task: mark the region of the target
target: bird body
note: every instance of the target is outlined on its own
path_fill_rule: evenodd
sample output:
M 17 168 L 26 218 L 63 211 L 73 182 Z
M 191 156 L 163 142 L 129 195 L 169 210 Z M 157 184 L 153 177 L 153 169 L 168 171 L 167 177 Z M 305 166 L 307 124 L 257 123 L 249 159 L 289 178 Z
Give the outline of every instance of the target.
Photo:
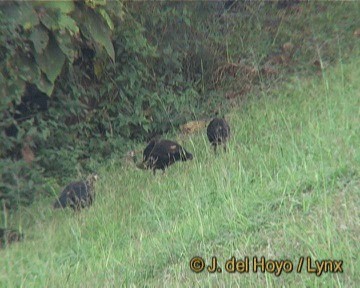
M 226 152 L 226 143 L 228 140 L 230 136 L 230 128 L 228 124 L 225 119 L 221 118 L 214 118 L 209 124 L 207 128 L 207 135 L 210 142 L 213 145 L 215 153 L 218 145 L 222 144 L 224 145 L 224 149 Z
M 160 169 L 163 170 L 177 161 L 185 161 L 193 159 L 193 155 L 187 151 L 180 145 L 174 141 L 166 140 L 160 140 L 154 139 L 149 142 L 147 146 L 144 150 L 143 157 L 143 162 L 148 169 L 152 169 L 155 176 L 156 169 Z
M 146 162 L 147 162 L 151 153 L 154 148 L 154 147 L 159 140 L 158 138 L 153 138 L 153 140 L 152 138 L 146 147 L 143 152 L 143 161 Z
M 95 198 L 94 184 L 98 178 L 98 174 L 91 174 L 85 181 L 73 182 L 67 185 L 62 192 L 58 199 L 53 205 L 54 208 L 64 208 L 69 205 L 73 210 L 79 210 L 83 208 L 91 206 Z

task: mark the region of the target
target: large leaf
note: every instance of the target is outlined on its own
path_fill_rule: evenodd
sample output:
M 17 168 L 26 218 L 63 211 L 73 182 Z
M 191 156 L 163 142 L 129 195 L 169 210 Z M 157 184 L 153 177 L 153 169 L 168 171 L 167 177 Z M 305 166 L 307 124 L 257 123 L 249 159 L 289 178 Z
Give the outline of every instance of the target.
M 41 71 L 38 64 L 31 58 L 26 57 L 22 55 L 18 55 L 12 63 L 15 67 L 12 71 L 12 76 L 15 80 L 12 81 L 13 85 L 9 87 L 9 90 L 14 89 L 14 85 L 19 85 L 20 89 L 22 89 L 21 87 L 27 82 L 35 84 L 39 89 L 41 91 L 45 93 L 50 96 L 54 88 L 54 84 L 49 81 L 44 75 Z M 40 55 L 39 53 L 35 55 Z M 45 51 L 49 49 L 43 50 Z M 9 67 L 10 70 L 10 65 Z M 61 51 L 60 52 L 61 55 Z
M 73 43 L 72 41 L 72 37 L 70 36 L 68 32 L 64 31 L 56 31 L 54 34 L 59 47 L 61 50 L 71 63 L 73 63 L 74 60 L 76 55 L 76 48 Z
M 3 13 L 4 19 L 2 19 L 2 21 L 15 24 L 17 25 L 21 25 L 25 30 L 28 30 L 35 26 L 39 24 L 39 21 L 38 16 L 34 9 L 32 8 L 31 4 L 25 2 L 19 3 L 14 2 L 10 4 L 6 5 L 1 8 Z
M 60 12 L 64 14 L 68 14 L 72 12 L 75 8 L 75 5 L 73 1 L 72 0 L 70 0 L 65 1 L 41 1 L 35 2 L 34 1 L 33 6 L 37 7 L 41 7 L 48 8 L 55 10 L 60 10 Z
M 54 39 L 50 38 L 49 44 L 48 45 L 44 51 L 43 54 L 36 54 L 35 57 L 36 61 L 38 64 L 40 68 L 46 75 L 50 82 L 53 83 L 61 72 L 65 59 L 65 55 L 64 55 Z
M 35 50 L 37 53 L 41 54 L 46 47 L 48 43 L 49 39 L 48 32 L 41 26 L 37 26 L 39 27 L 35 27 L 30 36 L 30 40 L 33 42 Z
M 46 11 L 42 11 L 42 12 L 40 15 L 40 20 L 43 25 L 47 28 L 52 31 L 59 29 L 59 14 L 56 12 L 52 10 L 47 9 Z
M 85 4 L 93 9 L 97 6 L 99 5 L 104 6 L 106 5 L 106 0 L 85 0 L 85 2 L 84 0 Z
M 114 20 L 115 19 L 125 20 L 124 19 L 125 13 L 122 1 L 108 1 L 106 5 L 106 14 L 110 15 L 109 17 Z M 107 17 L 103 15 L 101 11 L 104 8 L 100 8 L 100 13 L 107 22 L 106 18 Z M 109 27 L 113 30 L 109 24 L 108 22 Z
M 12 74 L 17 76 L 21 79 L 27 82 L 33 83 L 37 82 L 40 78 L 41 72 L 38 66 L 35 61 L 31 58 L 24 56 L 26 55 L 16 54 L 18 55 L 14 55 L 14 59 L 10 62 L 12 66 Z M 10 69 L 10 65 L 9 63 L 9 67 Z
M 89 9 L 77 12 L 78 23 L 82 23 L 82 32 L 87 39 L 92 40 L 104 47 L 113 62 L 115 62 L 115 53 L 113 45 L 110 38 L 111 31 L 104 23 L 102 19 L 99 15 L 95 14 L 95 12 Z
M 41 76 L 38 82 L 35 83 L 38 89 L 43 92 L 49 96 L 51 96 L 52 93 L 54 88 L 54 84 L 49 81 L 42 73 Z
M 41 13 L 41 21 L 48 29 L 53 31 L 60 49 L 66 56 L 70 62 L 74 61 L 76 50 L 71 40 L 71 36 L 79 35 L 79 28 L 74 20 L 69 16 L 63 13 L 61 9 L 59 8 L 61 12 L 54 10 L 49 9 L 45 12 Z M 62 10 L 66 11 L 71 11 L 75 7 L 70 6 L 73 8 L 65 9 Z M 59 7 L 57 5 L 51 6 L 53 8 Z M 47 75 L 49 78 L 49 74 L 44 71 Z M 52 82 L 51 78 L 48 79 Z
M 60 30 L 61 29 L 65 29 L 69 31 L 71 35 L 77 34 L 79 33 L 79 29 L 75 21 L 69 16 L 65 14 L 60 14 L 59 18 L 59 22 L 58 22 Z
M 112 30 L 114 29 L 114 25 L 110 17 L 106 11 L 105 9 L 101 8 L 100 7 L 99 12 L 103 18 L 106 22 L 109 28 Z

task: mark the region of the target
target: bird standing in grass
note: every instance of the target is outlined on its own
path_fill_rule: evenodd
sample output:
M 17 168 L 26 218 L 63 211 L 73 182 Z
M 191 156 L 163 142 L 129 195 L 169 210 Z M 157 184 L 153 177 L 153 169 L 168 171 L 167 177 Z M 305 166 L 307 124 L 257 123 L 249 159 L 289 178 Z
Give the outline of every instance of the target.
M 67 185 L 56 202 L 53 204 L 53 208 L 64 208 L 69 205 L 74 211 L 78 211 L 83 208 L 91 206 L 95 198 L 94 184 L 98 179 L 98 174 L 90 174 L 85 181 L 73 182 Z
M 156 137 L 150 140 L 150 141 L 146 147 L 143 152 L 143 161 L 145 164 L 148 160 L 151 153 L 155 146 L 160 140 L 158 137 Z
M 0 228 L 0 249 L 14 242 L 17 242 L 22 240 L 24 236 L 23 235 L 23 234 L 16 230 Z
M 160 169 L 165 171 L 165 168 L 171 165 L 177 161 L 185 161 L 193 159 L 193 155 L 187 151 L 180 145 L 174 141 L 153 139 L 148 144 L 143 153 L 143 166 L 147 169 L 152 169 L 155 176 L 156 169 Z M 137 165 L 139 168 L 141 167 Z
M 226 143 L 228 140 L 230 136 L 230 128 L 228 124 L 224 118 L 214 118 L 209 124 L 207 128 L 207 135 L 209 140 L 211 144 L 214 148 L 215 153 L 216 153 L 216 149 L 218 145 L 223 144 L 224 146 L 224 151 L 226 151 Z

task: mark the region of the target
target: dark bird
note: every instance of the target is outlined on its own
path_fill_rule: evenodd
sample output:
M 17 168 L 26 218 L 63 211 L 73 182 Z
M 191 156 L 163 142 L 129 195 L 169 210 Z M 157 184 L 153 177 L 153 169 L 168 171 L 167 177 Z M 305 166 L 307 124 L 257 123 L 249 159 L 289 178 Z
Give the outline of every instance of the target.
M 16 230 L 0 228 L 0 249 L 5 247 L 10 244 L 14 242 L 17 242 L 23 240 L 24 236 L 23 234 Z
M 155 146 L 160 140 L 158 137 L 156 137 L 150 140 L 150 141 L 146 147 L 143 152 L 143 162 L 146 163 L 149 159 L 149 157 L 151 153 Z
M 53 208 L 65 208 L 68 204 L 74 211 L 78 211 L 82 208 L 89 207 L 93 202 L 95 198 L 94 184 L 98 179 L 98 174 L 90 174 L 85 181 L 73 182 L 67 185 L 62 192 L 60 196 L 53 205 Z
M 225 119 L 221 118 L 214 118 L 209 124 L 207 128 L 207 135 L 211 145 L 213 145 L 215 153 L 216 153 L 216 149 L 218 145 L 223 144 L 224 146 L 224 151 L 226 151 L 226 143 L 228 140 L 230 136 L 230 128 L 228 124 Z
M 155 145 L 159 140 L 160 138 L 161 137 L 157 136 L 151 139 L 144 150 L 142 152 L 141 150 L 142 156 L 142 160 L 140 163 L 138 160 L 137 153 L 141 151 L 138 151 L 134 150 L 127 153 L 126 157 L 131 158 L 133 163 L 135 163 L 136 167 L 143 170 L 147 170 L 149 168 L 147 165 L 147 163 L 149 156 Z
M 177 161 L 185 161 L 193 159 L 193 155 L 184 149 L 182 146 L 175 142 L 168 140 L 164 140 L 152 139 L 144 150 L 143 155 L 143 166 L 147 169 L 152 169 L 155 176 L 156 168 L 165 171 L 165 168 L 171 165 Z M 137 165 L 139 168 L 141 167 Z

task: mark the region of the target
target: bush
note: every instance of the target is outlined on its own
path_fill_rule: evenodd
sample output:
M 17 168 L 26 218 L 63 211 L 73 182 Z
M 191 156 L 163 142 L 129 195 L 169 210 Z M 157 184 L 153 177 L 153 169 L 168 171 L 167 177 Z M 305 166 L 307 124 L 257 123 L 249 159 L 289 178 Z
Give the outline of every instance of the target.
M 9 203 L 30 203 L 36 190 L 29 183 L 33 176 L 38 179 L 40 175 L 65 179 L 89 169 L 87 163 L 89 159 L 100 159 L 110 155 L 115 150 L 123 151 L 128 148 L 131 140 L 143 140 L 174 128 L 185 121 L 207 111 L 201 103 L 206 100 L 204 70 L 209 71 L 207 65 L 215 59 L 205 45 L 191 40 L 199 32 L 191 26 L 191 18 L 195 17 L 185 4 L 156 2 L 143 5 L 129 2 L 125 5 L 120 1 L 88 1 L 82 2 L 69 1 L 65 2 L 41 2 L 7 3 L 1 4 L 1 25 L 6 28 L 1 31 L 0 53 L 3 59 L 0 64 L 1 97 L 0 110 L 2 121 L 1 157 L 8 170 L 3 176 L 6 192 L 1 194 L 0 198 Z M 23 153 L 25 147 L 31 157 Z
M 0 156 L 2 165 L 9 171 L 3 171 L 5 192 L 1 191 L 0 200 L 31 202 L 36 189 L 18 190 L 31 180 L 40 185 L 43 177 L 56 177 L 61 185 L 80 174 L 93 170 L 94 166 L 115 151 L 121 153 L 129 149 L 134 141 L 142 141 L 176 128 L 185 121 L 211 116 L 217 111 L 225 112 L 229 104 L 224 102 L 224 96 L 233 103 L 255 89 L 266 91 L 275 80 L 286 79 L 288 73 L 297 69 L 302 73 L 317 72 L 316 64 L 323 64 L 322 59 L 334 59 L 339 50 L 345 56 L 357 47 L 351 31 L 356 25 L 346 17 L 340 17 L 351 11 L 357 11 L 358 4 L 351 3 L 353 10 L 340 5 L 336 10 L 335 25 L 329 27 L 329 13 L 318 13 L 317 9 L 330 9 L 328 5 L 304 3 L 283 6 L 271 3 L 231 1 L 219 2 L 150 2 L 87 0 L 82 2 L 76 1 L 42 2 L 5 2 L 0 4 L 0 110 Z M 344 27 L 343 31 L 350 31 L 339 35 L 335 27 Z M 319 38 L 314 39 L 312 29 L 318 29 Z M 23 181 L 24 185 L 15 184 Z

